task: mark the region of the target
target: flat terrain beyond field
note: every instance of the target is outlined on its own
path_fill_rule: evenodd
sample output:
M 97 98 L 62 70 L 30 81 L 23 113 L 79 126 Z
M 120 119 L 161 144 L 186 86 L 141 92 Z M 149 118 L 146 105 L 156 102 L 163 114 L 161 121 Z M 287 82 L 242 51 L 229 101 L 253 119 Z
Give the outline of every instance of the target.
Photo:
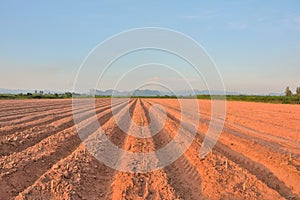
M 244 199 L 300 199 L 300 105 L 269 104 L 241 102 L 227 102 L 227 114 L 226 121 L 222 134 L 212 152 L 203 160 L 199 159 L 198 152 L 210 121 L 210 102 L 206 100 L 198 100 L 200 107 L 200 123 L 197 134 L 192 145 L 178 160 L 163 169 L 147 173 L 131 173 L 121 172 L 110 168 L 101 163 L 88 152 L 81 143 L 73 121 L 72 100 L 0 100 L 0 199 L 103 199 Z M 181 114 L 177 99 L 131 99 L 129 107 L 134 123 L 144 126 L 150 122 L 149 111 L 152 104 L 161 104 L 167 112 L 168 116 L 163 129 L 154 137 L 145 139 L 137 139 L 124 133 L 116 124 L 111 112 L 110 99 L 96 99 L 96 113 L 104 131 L 114 144 L 128 151 L 135 152 L 150 152 L 160 148 L 169 143 L 176 133 L 180 123 Z M 124 111 L 126 106 L 121 98 L 116 106 L 120 116 Z M 90 126 L 88 117 L 84 122 L 91 134 L 96 131 Z M 83 107 L 73 111 L 83 113 L 90 111 Z M 187 123 L 194 123 L 195 117 L 188 115 Z M 132 131 L 130 122 L 128 122 L 128 132 Z M 157 121 L 161 120 L 158 114 Z M 190 100 L 184 100 L 188 104 Z

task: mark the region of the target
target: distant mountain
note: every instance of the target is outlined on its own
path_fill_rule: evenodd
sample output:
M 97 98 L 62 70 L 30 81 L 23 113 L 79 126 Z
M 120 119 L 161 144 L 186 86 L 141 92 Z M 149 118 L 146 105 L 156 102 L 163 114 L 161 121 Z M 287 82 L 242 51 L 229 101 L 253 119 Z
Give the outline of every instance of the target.
M 130 96 L 131 93 L 129 91 L 125 91 L 109 90 L 104 90 L 106 91 L 91 89 L 89 92 L 90 95 L 95 95 L 93 94 L 100 96 Z
M 285 93 L 269 93 L 269 96 L 285 96 Z
M 193 94 L 200 95 L 221 95 L 225 93 L 222 91 L 216 91 L 212 90 L 214 91 L 204 90 L 199 90 L 195 89 L 194 91 L 190 90 L 184 90 L 176 91 L 175 94 L 179 96 L 188 96 Z M 239 95 L 242 93 L 234 92 L 225 92 L 226 95 Z
M 224 93 L 221 91 L 198 90 L 196 88 L 194 91 L 190 90 L 182 90 L 171 92 L 162 91 L 147 89 L 141 90 L 125 91 L 111 90 L 113 89 L 107 90 L 99 90 L 91 89 L 89 92 L 90 96 L 91 95 L 95 94 L 101 96 L 163 96 L 167 95 L 172 96 L 176 95 L 177 96 L 189 96 L 194 94 L 199 95 L 220 95 Z M 35 90 L 26 90 L 10 89 L 6 89 L 0 88 L 0 94 L 17 94 L 24 93 L 22 94 L 31 93 L 35 93 Z M 271 92 L 273 93 L 265 94 L 260 94 L 258 95 L 267 96 L 283 96 L 286 94 L 282 93 L 277 93 Z M 49 93 L 53 94 L 56 93 L 61 94 L 65 92 L 63 92 L 47 90 L 42 90 L 45 94 Z M 241 95 L 244 93 L 235 92 L 231 92 L 225 91 L 226 95 Z M 41 90 L 37 90 L 38 93 Z
M 146 90 L 137 90 L 133 91 L 132 96 L 160 96 L 164 94 L 159 91 L 155 90 L 144 89 Z
M 0 94 L 18 94 L 22 93 L 24 94 L 31 93 L 35 93 L 35 91 L 39 92 L 42 91 L 43 91 L 44 94 L 50 93 L 52 94 L 56 93 L 61 94 L 64 92 L 52 91 L 48 90 L 26 90 L 10 89 L 6 89 L 0 88 Z
M 22 94 L 26 93 L 24 94 L 28 93 L 32 93 L 35 91 L 33 90 L 22 90 L 8 89 L 4 89 L 0 88 L 0 93 L 3 94 L 17 94 L 24 93 Z
M 90 90 L 90 94 L 93 95 L 93 94 L 101 96 L 155 96 L 162 95 L 162 93 L 156 90 L 151 90 L 147 89 L 143 90 L 125 91 L 109 90 L 101 91 L 103 90 L 92 90 L 94 89 Z
M 93 94 L 101 96 L 163 96 L 167 95 L 172 96 L 176 95 L 177 96 L 189 96 L 194 94 L 199 95 L 221 95 L 225 92 L 219 91 L 215 91 L 203 90 L 202 91 L 198 90 L 193 90 L 195 91 L 189 90 L 182 90 L 173 92 L 169 92 L 154 90 L 147 89 L 143 90 L 126 91 L 108 90 L 104 90 L 106 91 L 92 89 L 91 91 L 90 89 L 90 94 L 93 95 Z M 226 92 L 225 91 L 226 95 L 239 95 L 242 93 L 234 92 Z

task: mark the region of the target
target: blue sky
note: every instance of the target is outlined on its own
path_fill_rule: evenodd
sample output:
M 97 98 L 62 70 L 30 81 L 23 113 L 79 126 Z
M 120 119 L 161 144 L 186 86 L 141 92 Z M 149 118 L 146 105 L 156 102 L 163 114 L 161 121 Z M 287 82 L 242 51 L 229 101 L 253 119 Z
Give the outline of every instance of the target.
M 173 29 L 188 35 L 193 38 L 203 46 L 217 65 L 222 75 L 227 90 L 248 93 L 259 93 L 282 92 L 287 84 L 294 90 L 300 83 L 300 1 L 197 1 L 90 1 L 0 1 L 0 88 L 21 89 L 32 89 L 71 90 L 78 67 L 91 50 L 99 43 L 111 36 L 125 30 L 142 27 L 161 27 Z

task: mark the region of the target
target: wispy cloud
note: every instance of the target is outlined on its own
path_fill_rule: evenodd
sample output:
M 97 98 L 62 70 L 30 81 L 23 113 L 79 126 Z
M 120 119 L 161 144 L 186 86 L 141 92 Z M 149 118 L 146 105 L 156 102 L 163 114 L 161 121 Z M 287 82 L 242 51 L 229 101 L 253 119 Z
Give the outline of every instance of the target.
M 257 23 L 262 23 L 266 25 L 266 24 L 271 25 L 274 27 L 277 26 L 283 28 L 281 29 L 296 30 L 300 30 L 300 16 L 295 14 L 287 13 L 289 14 L 284 14 L 273 16 L 261 16 L 255 19 Z
M 300 26 L 300 16 L 296 17 L 293 19 L 293 20 L 295 24 Z
M 248 25 L 246 23 L 234 22 L 229 22 L 228 24 L 231 29 L 238 30 L 244 30 L 248 28 Z
M 290 25 L 291 28 L 295 30 L 300 30 L 300 16 L 296 16 L 298 17 L 295 17 L 291 20 Z
M 300 30 L 300 16 L 291 16 L 293 17 L 289 17 L 283 20 L 282 20 L 286 27 L 291 30 Z
M 200 19 L 203 18 L 199 15 L 187 15 L 185 16 L 181 16 L 181 18 L 186 19 L 192 20 L 196 19 Z
M 267 21 L 267 18 L 265 17 L 258 17 L 256 20 L 256 22 L 260 22 L 258 23 L 263 22 Z
M 211 11 L 207 11 L 202 13 L 191 15 L 184 15 L 180 17 L 180 18 L 188 20 L 206 20 L 211 19 L 220 15 L 220 10 L 209 10 Z

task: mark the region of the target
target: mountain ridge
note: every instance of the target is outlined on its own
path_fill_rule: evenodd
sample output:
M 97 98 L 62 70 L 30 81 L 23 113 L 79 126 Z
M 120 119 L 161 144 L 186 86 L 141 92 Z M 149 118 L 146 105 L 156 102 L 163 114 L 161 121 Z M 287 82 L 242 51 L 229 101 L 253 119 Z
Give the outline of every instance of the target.
M 225 92 L 213 90 L 209 92 L 209 90 L 200 90 L 196 89 L 192 90 L 180 90 L 173 92 L 175 93 L 156 90 L 148 89 L 138 90 L 124 91 L 112 90 L 114 89 L 104 90 L 92 89 L 88 91 L 90 92 L 82 93 L 80 94 L 86 94 L 93 95 L 93 94 L 101 96 L 155 96 L 163 96 L 167 95 L 170 96 L 174 95 L 179 96 L 189 96 L 193 94 L 193 93 L 197 95 L 221 95 Z M 0 88 L 0 94 L 17 94 L 24 93 L 22 94 L 33 93 L 43 91 L 44 94 L 51 93 L 49 94 L 59 93 L 57 94 L 62 94 L 65 92 L 57 91 L 46 90 L 16 89 L 10 89 Z M 267 94 L 247 94 L 239 92 L 234 92 L 226 91 L 225 94 L 228 95 L 247 95 L 268 96 L 283 96 L 286 94 L 282 93 L 271 92 Z

